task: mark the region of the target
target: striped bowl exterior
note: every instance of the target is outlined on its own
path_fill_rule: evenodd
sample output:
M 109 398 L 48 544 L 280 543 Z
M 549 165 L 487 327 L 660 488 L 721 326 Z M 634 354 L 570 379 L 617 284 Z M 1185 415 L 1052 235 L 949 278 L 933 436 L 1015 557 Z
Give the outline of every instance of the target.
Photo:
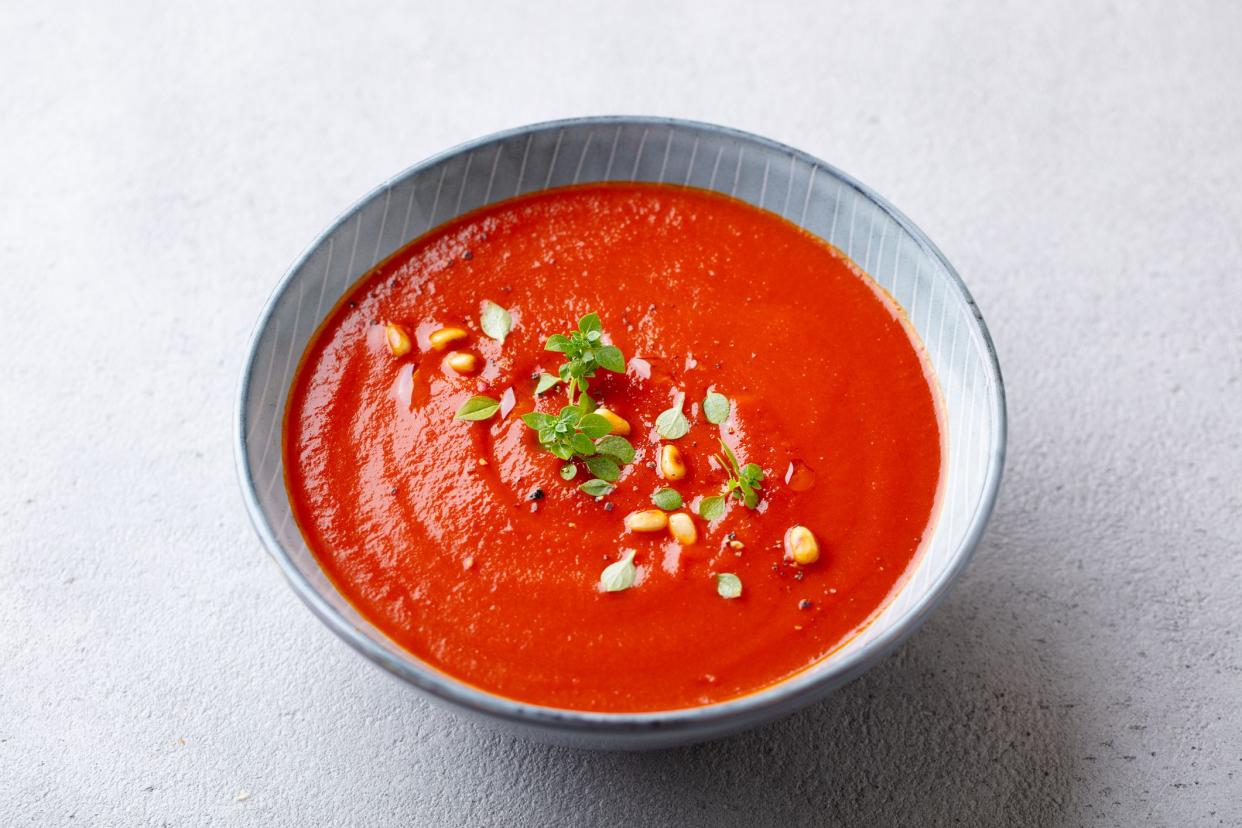
M 763 138 L 708 124 L 642 117 L 603 117 L 554 122 L 516 129 L 463 145 L 412 167 L 368 194 L 314 241 L 282 279 L 259 319 L 244 370 L 237 412 L 235 452 L 244 496 L 256 530 L 300 597 L 339 635 L 380 665 L 441 701 L 540 738 L 593 747 L 643 748 L 690 742 L 738 730 L 795 709 L 859 674 L 913 631 L 964 567 L 987 521 L 999 486 L 1005 446 L 1004 392 L 996 356 L 981 316 L 964 285 L 940 252 L 911 222 L 868 188 L 813 157 Z M 914 567 L 888 605 L 849 643 L 808 671 L 759 694 L 707 707 L 650 714 L 590 714 L 521 704 L 466 687 L 422 664 L 361 617 L 327 580 L 306 545 L 293 518 L 283 482 L 282 417 L 298 360 L 325 314 L 372 267 L 415 238 L 463 213 L 522 194 L 592 181 L 646 181 L 703 188 L 729 194 L 792 221 L 841 249 L 896 300 L 922 341 L 943 395 L 947 433 L 940 510 Z

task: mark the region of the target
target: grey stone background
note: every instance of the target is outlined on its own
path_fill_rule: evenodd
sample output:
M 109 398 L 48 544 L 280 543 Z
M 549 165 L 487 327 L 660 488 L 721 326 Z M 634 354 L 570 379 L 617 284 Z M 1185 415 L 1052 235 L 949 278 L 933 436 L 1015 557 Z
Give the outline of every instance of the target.
M 0 625 L 0 825 L 353 825 L 1237 825 L 1242 823 L 1242 446 L 1242 46 L 1242 6 L 1231 2 L 815 4 L 747 2 L 687 4 L 53 3 L 5 3 L 0 13 Z M 423 156 L 470 137 L 537 119 L 608 112 L 678 115 L 746 128 L 804 148 L 876 186 L 932 235 L 964 275 L 990 322 L 1009 387 L 1012 430 L 1007 478 L 995 517 L 969 573 L 924 629 L 880 666 L 814 709 L 716 744 L 645 755 L 591 754 L 525 743 L 461 722 L 370 667 L 322 628 L 284 586 L 245 522 L 232 470 L 230 417 L 245 341 L 273 282 L 315 233 L 365 190 Z

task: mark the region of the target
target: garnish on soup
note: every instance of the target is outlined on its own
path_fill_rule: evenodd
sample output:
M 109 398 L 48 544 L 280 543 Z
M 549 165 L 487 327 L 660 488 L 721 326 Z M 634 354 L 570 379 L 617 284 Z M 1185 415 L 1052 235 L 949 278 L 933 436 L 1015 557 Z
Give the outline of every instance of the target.
M 308 546 L 343 595 L 399 645 L 443 672 L 489 692 L 541 705 L 616 712 L 696 706 L 736 698 L 796 674 L 834 651 L 883 607 L 911 564 L 932 518 L 942 466 L 936 395 L 917 342 L 889 297 L 839 252 L 771 213 L 705 191 L 646 184 L 580 186 L 517 198 L 462 217 L 409 244 L 361 281 L 315 335 L 291 389 L 284 442 L 290 499 Z

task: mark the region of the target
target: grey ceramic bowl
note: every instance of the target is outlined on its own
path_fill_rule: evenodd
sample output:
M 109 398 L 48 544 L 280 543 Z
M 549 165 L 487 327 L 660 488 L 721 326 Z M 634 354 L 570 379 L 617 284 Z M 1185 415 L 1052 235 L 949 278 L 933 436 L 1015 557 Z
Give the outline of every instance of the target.
M 918 627 L 964 569 L 991 513 L 1001 477 L 1006 433 L 1004 394 L 996 356 L 980 313 L 953 267 L 914 224 L 866 186 L 812 156 L 760 137 L 708 124 L 646 117 L 598 117 L 525 126 L 464 144 L 413 166 L 366 195 L 319 235 L 283 276 L 261 314 L 246 358 L 236 414 L 236 460 L 246 505 L 258 535 L 296 593 L 327 626 L 366 657 L 431 698 L 458 710 L 537 738 L 595 748 L 653 748 L 710 739 L 756 725 L 814 702 L 876 663 Z M 645 181 L 703 188 L 729 194 L 794 222 L 838 247 L 876 280 L 905 311 L 926 348 L 945 402 L 947 437 L 941 505 L 932 532 L 901 589 L 852 641 L 813 667 L 762 692 L 711 706 L 638 714 L 598 714 L 523 704 L 466 686 L 426 666 L 358 614 L 325 577 L 294 522 L 285 489 L 281 437 L 287 391 L 308 340 L 336 301 L 376 264 L 413 239 L 466 212 L 525 193 L 591 181 Z

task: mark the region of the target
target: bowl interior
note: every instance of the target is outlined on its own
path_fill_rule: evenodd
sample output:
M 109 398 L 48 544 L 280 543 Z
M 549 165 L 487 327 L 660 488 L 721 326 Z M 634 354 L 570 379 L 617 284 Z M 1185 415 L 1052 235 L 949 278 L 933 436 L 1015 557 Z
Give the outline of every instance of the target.
M 608 719 L 608 715 L 571 714 L 512 703 L 464 687 L 422 665 L 359 615 L 326 579 L 298 530 L 285 492 L 281 434 L 287 392 L 308 339 L 337 300 L 373 266 L 416 237 L 468 211 L 521 194 L 592 181 L 643 181 L 692 186 L 726 193 L 784 217 L 835 245 L 869 274 L 897 301 L 923 342 L 943 396 L 947 434 L 941 508 L 912 572 L 893 599 L 856 638 L 807 673 L 759 694 L 717 707 L 763 704 L 766 696 L 803 696 L 808 687 L 830 688 L 859 670 L 911 631 L 965 564 L 991 509 L 1005 449 L 1003 391 L 992 347 L 974 303 L 947 262 L 917 228 L 883 200 L 835 169 L 802 153 L 761 138 L 705 124 L 642 118 L 600 118 L 551 123 L 507 132 L 459 147 L 418 165 L 380 186 L 347 212 L 306 250 L 278 287 L 259 322 L 244 375 L 238 415 L 238 460 L 243 487 L 257 530 L 299 594 L 336 631 L 382 666 L 444 699 L 488 712 L 555 720 Z M 695 714 L 679 711 L 628 718 L 650 720 Z

